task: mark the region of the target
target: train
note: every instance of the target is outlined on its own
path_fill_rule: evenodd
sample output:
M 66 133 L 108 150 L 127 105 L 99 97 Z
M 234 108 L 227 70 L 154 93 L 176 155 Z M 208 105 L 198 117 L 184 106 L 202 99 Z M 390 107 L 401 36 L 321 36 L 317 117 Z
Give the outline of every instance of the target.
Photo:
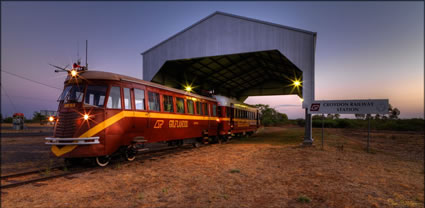
M 128 161 L 134 160 L 138 152 L 147 150 L 146 144 L 161 142 L 179 146 L 189 143 L 196 147 L 203 143 L 225 142 L 234 136 L 251 135 L 259 128 L 259 116 L 257 108 L 240 102 L 234 99 L 219 95 L 206 96 L 195 93 L 189 89 L 181 90 L 123 75 L 107 72 L 86 70 L 77 68 L 69 71 L 64 83 L 64 89 L 58 100 L 58 112 L 55 121 L 53 136 L 45 138 L 47 145 L 51 145 L 51 151 L 55 156 L 64 158 L 66 163 L 74 164 L 85 158 L 94 159 L 97 165 L 102 166 L 108 165 L 113 155 L 121 154 Z

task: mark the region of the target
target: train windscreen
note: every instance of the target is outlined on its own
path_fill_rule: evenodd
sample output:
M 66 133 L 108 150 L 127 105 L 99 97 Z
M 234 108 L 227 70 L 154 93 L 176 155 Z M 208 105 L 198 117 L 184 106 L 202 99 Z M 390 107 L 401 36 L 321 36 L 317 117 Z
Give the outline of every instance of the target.
M 70 103 L 81 102 L 84 96 L 84 86 L 82 85 L 68 85 L 70 86 L 66 86 L 59 99 L 59 101 L 64 101 L 64 103 Z

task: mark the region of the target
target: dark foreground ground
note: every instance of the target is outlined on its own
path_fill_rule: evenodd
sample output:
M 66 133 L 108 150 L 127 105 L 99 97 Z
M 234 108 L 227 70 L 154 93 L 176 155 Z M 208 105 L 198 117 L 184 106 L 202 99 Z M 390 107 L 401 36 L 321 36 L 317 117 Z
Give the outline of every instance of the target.
M 241 139 L 227 144 L 217 144 L 184 151 L 177 154 L 171 154 L 156 160 L 141 160 L 128 164 L 116 162 L 105 168 L 68 177 L 55 179 L 37 184 L 32 184 L 1 191 L 1 207 L 424 207 L 424 134 L 388 132 L 372 134 L 371 153 L 365 153 L 365 132 L 332 129 L 326 130 L 324 151 L 320 146 L 320 129 L 314 129 L 315 146 L 306 148 L 299 145 L 303 132 L 302 128 L 276 128 L 265 128 L 254 137 Z

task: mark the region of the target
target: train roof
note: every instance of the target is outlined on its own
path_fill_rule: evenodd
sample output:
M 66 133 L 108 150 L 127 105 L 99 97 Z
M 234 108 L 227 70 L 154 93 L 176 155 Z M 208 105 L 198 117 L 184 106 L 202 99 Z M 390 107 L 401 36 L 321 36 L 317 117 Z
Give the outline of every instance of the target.
M 214 95 L 213 97 L 216 99 L 220 106 L 224 106 L 231 107 L 233 103 L 233 108 L 241 109 L 243 110 L 256 111 L 257 109 L 256 107 L 248 104 L 246 104 L 235 99 L 220 95 Z
M 147 81 L 124 75 L 109 72 L 97 71 L 78 71 L 78 76 L 85 80 L 103 80 L 120 81 L 124 81 L 131 82 L 144 85 L 161 89 L 170 91 L 188 96 L 194 97 L 211 101 L 216 101 L 216 99 L 200 95 L 177 89 L 165 86 L 160 84 L 154 83 Z M 66 83 L 69 81 L 70 77 L 69 75 L 64 82 Z

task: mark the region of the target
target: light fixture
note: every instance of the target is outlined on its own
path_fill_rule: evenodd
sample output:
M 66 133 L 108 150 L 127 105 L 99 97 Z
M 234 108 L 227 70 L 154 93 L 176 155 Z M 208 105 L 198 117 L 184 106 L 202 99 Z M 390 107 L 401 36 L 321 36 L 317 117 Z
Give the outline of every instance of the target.
M 220 119 L 218 118 L 215 120 L 218 122 L 220 122 Z
M 192 91 L 192 87 L 188 85 L 189 86 L 185 86 L 185 91 L 190 92 Z
M 75 77 L 77 75 L 77 71 L 75 70 L 71 70 L 70 73 L 72 77 Z
M 89 115 L 88 114 L 84 114 L 84 117 L 83 115 L 84 120 L 88 120 L 89 119 Z
M 52 116 L 51 116 L 47 119 L 51 122 L 55 121 L 54 120 L 54 117 Z
M 301 82 L 299 80 L 295 80 L 293 83 L 294 86 L 297 87 L 301 85 Z

